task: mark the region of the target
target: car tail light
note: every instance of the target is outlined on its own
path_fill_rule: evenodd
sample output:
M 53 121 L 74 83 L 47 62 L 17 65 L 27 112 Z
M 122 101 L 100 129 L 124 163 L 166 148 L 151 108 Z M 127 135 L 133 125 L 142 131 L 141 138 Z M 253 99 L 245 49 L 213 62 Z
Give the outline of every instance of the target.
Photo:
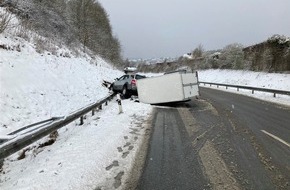
M 134 80 L 131 80 L 131 85 L 136 85 L 137 82 L 136 79 L 132 79 Z

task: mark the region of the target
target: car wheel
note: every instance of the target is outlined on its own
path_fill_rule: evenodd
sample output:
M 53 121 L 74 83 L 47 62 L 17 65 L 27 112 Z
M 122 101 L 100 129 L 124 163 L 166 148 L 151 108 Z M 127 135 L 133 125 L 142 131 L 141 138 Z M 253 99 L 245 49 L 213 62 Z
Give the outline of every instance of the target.
M 126 85 L 125 85 L 122 90 L 122 94 L 124 98 L 128 98 L 129 95 L 128 90 Z

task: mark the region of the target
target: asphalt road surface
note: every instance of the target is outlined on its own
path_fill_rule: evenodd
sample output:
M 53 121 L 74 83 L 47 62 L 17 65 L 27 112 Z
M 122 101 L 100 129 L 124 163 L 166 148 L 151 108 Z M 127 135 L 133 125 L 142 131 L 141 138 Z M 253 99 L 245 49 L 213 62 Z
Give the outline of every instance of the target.
M 136 189 L 152 190 L 156 189 L 160 190 L 179 189 L 222 189 L 261 189 L 265 190 L 270 189 L 290 189 L 290 108 L 288 107 L 270 103 L 244 96 L 207 88 L 200 88 L 201 98 L 190 102 L 172 106 L 156 106 L 156 113 L 153 120 L 153 130 L 144 169 Z

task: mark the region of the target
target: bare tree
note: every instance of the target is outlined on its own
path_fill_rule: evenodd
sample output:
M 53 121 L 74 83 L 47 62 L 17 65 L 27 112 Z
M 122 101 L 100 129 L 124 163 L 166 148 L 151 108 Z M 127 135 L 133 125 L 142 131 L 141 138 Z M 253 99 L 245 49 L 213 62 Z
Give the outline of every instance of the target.
M 112 31 L 110 23 L 108 16 L 106 12 L 103 8 L 97 1 L 91 0 L 72 0 L 68 3 L 70 19 L 70 23 L 76 28 L 76 33 L 78 38 L 83 45 L 83 49 L 84 51 L 88 48 L 93 51 L 97 53 L 103 57 L 117 64 L 122 64 L 123 62 L 121 59 L 121 48 L 120 43 L 117 38 L 112 35 Z
M 198 47 L 195 48 L 192 53 L 192 56 L 194 59 L 202 57 L 204 50 L 203 45 L 201 44 L 199 44 Z
M 220 60 L 220 64 L 221 68 L 228 69 L 243 69 L 244 67 L 244 60 L 243 45 L 242 45 L 238 43 L 232 43 L 234 44 L 230 44 L 223 48 Z
M 0 12 L 0 33 L 3 33 L 10 25 L 11 21 L 13 17 L 11 13 L 10 13 L 6 10 L 2 11 L 4 12 Z

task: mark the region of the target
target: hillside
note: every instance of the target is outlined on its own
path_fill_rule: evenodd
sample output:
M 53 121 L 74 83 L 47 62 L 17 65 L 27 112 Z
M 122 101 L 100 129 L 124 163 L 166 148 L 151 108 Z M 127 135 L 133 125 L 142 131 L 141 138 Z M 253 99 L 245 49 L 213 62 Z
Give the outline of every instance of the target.
M 112 101 L 99 112 L 92 116 L 88 114 L 85 120 L 85 124 L 81 126 L 77 120 L 58 130 L 57 140 L 51 146 L 41 146 L 50 140 L 48 136 L 30 145 L 24 149 L 6 158 L 4 162 L 0 161 L 0 189 L 41 189 L 45 190 L 60 189 L 122 189 L 126 185 L 125 181 L 131 178 L 131 170 L 134 164 L 133 160 L 138 154 L 144 137 L 148 132 L 146 121 L 152 109 L 150 105 L 146 105 L 128 100 L 122 101 L 124 113 L 118 115 L 118 105 L 116 101 Z M 87 53 L 77 58 L 67 48 L 59 48 L 56 55 L 52 55 L 50 52 L 38 53 L 34 45 L 20 38 L 7 34 L 0 34 L 0 43 L 8 49 L 0 48 L 0 138 L 6 137 L 8 133 L 22 127 L 51 117 L 64 116 L 99 100 L 108 94 L 108 89 L 101 86 L 102 79 L 110 81 L 122 74 L 97 55 L 93 60 Z M 22 134 L 9 135 L 13 138 L 19 138 L 29 132 L 30 128 Z M 120 145 L 125 152 L 118 152 Z M 122 180 L 115 178 L 121 174 Z M 118 167 L 111 164 L 117 161 Z M 24 152 L 24 158 L 19 157 Z
M 52 55 L 48 52 L 41 54 L 37 53 L 33 45 L 24 41 L 19 38 L 13 38 L 0 36 L 0 44 L 9 47 L 21 47 L 20 51 L 0 49 L 1 54 L 0 63 L 0 83 L 1 88 L 0 101 L 0 111 L 1 115 L 0 128 L 0 133 L 7 133 L 16 128 L 20 127 L 55 116 L 61 116 L 80 108 L 103 97 L 108 93 L 107 89 L 101 86 L 102 80 L 112 80 L 122 74 L 120 71 L 115 70 L 107 63 L 99 57 L 92 59 L 88 57 L 73 57 L 68 50 L 62 49 L 58 49 L 58 55 Z M 60 57 L 61 52 L 66 52 L 70 57 Z
M 274 35 L 266 41 L 252 46 L 247 47 L 243 49 L 244 55 L 244 59 L 249 62 L 251 66 L 251 70 L 259 71 L 280 72 L 286 71 L 290 72 L 290 38 L 283 36 L 278 35 Z
M 65 115 L 88 104 L 98 100 L 107 94 L 108 90 L 100 85 L 103 79 L 111 81 L 123 73 L 115 69 L 106 61 L 92 51 L 88 52 L 83 52 L 81 47 L 79 48 L 75 47 L 73 50 L 66 46 L 58 44 L 56 40 L 52 40 L 48 37 L 42 36 L 32 30 L 22 28 L 22 21 L 12 14 L 9 25 L 0 35 L 0 111 L 1 115 L 0 126 L 0 134 L 6 134 L 16 129 L 32 123 L 52 117 Z M 26 39 L 18 35 L 19 30 L 26 33 Z M 0 7 L 0 13 L 5 13 L 5 9 Z M 39 39 L 45 43 L 39 44 Z M 44 48 L 40 50 L 40 45 Z
M 80 42 L 73 48 L 58 39 L 53 39 L 48 36 L 40 35 L 41 31 L 25 28 L 21 25 L 22 21 L 14 15 L 7 15 L 10 20 L 9 25 L 0 35 L 0 139 L 10 138 L 17 139 L 29 134 L 31 128 L 15 135 L 8 135 L 10 132 L 36 122 L 53 117 L 64 116 L 99 100 L 110 92 L 101 85 L 103 79 L 109 81 L 123 74 L 108 61 L 89 49 L 84 50 Z M 10 156 L 4 160 L 0 160 L 0 189 L 99 189 L 123 189 L 131 175 L 131 170 L 134 165 L 133 161 L 139 152 L 143 139 L 147 135 L 149 128 L 146 123 L 152 109 L 149 105 L 139 104 L 129 100 L 122 101 L 124 114 L 118 114 L 118 105 L 116 101 L 111 101 L 108 106 L 104 106 L 102 111 L 92 116 L 88 114 L 84 125 L 80 126 L 77 120 L 58 130 L 53 143 L 49 146 L 43 145 L 50 141 L 50 135 L 28 146 L 24 149 Z M 4 9 L 0 7 L 0 15 L 7 14 Z M 123 147 L 124 152 L 119 151 L 119 146 Z M 117 159 L 118 167 L 113 166 Z
M 260 71 L 264 72 L 285 73 L 290 73 L 290 38 L 282 35 L 273 35 L 266 40 L 260 43 L 251 46 L 245 47 L 241 44 L 235 43 L 230 44 L 219 50 L 204 50 L 201 45 L 194 49 L 191 54 L 182 56 L 175 60 L 167 61 L 160 62 L 156 64 L 149 64 L 141 62 L 136 63 L 141 71 L 146 72 L 154 72 L 169 71 L 174 70 L 181 67 L 187 67 L 194 70 L 203 69 L 228 69 L 239 70 Z
M 121 50 L 120 44 L 117 38 L 112 35 L 112 28 L 106 12 L 98 1 L 90 0 L 44 0 L 40 1 L 30 0 L 21 1 L 15 0 L 0 0 L 0 6 L 8 12 L 1 15 L 6 16 L 10 13 L 19 20 L 19 24 L 15 26 L 8 25 L 7 28 L 12 27 L 18 27 L 15 31 L 15 35 L 30 41 L 32 36 L 28 34 L 27 31 L 32 31 L 45 39 L 33 36 L 34 40 L 33 41 L 37 46 L 37 51 L 41 53 L 44 51 L 50 51 L 55 54 L 55 47 L 50 45 L 51 43 L 59 46 L 66 46 L 78 56 L 78 49 L 93 56 L 97 54 L 107 60 L 118 66 L 122 65 Z

